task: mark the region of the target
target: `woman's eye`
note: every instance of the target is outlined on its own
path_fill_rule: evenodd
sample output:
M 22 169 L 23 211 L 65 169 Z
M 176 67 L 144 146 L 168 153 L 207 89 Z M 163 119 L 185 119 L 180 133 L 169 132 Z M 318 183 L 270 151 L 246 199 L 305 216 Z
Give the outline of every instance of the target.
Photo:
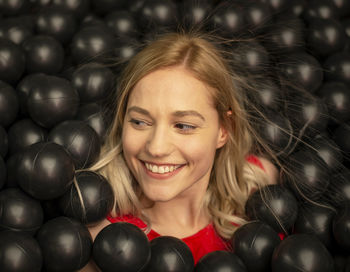
M 185 132 L 193 130 L 196 128 L 195 126 L 186 124 L 179 123 L 175 125 L 175 127 L 183 131 L 187 131 Z
M 134 125 L 134 126 L 138 127 L 142 127 L 147 126 L 147 123 L 143 121 L 135 119 L 131 119 L 128 121 Z

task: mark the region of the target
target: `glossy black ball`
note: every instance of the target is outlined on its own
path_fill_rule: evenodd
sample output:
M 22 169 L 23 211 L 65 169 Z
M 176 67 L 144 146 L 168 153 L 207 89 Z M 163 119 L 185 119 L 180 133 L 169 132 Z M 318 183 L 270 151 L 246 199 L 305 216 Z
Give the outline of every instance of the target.
M 315 205 L 311 204 L 304 204 L 299 207 L 298 217 L 297 218 L 294 227 L 294 233 L 298 233 L 311 234 L 316 236 L 327 248 L 331 248 L 333 243 L 332 226 L 332 222 L 335 212 L 333 209 L 322 206 Z
M 105 218 L 111 210 L 114 202 L 114 195 L 112 187 L 104 177 L 96 173 L 89 171 L 84 171 L 76 173 L 76 184 L 72 184 L 70 188 L 59 200 L 59 206 L 65 216 L 72 217 L 77 219 L 85 224 L 89 224 L 98 222 Z
M 95 13 L 99 15 L 104 15 L 112 10 L 118 10 L 122 8 L 126 5 L 128 1 L 124 0 L 117 0 L 119 1 L 111 0 L 90 0 L 91 6 L 91 8 L 94 12 Z
M 243 262 L 249 272 L 262 272 L 267 271 L 270 269 L 272 253 L 276 246 L 280 243 L 281 239 L 279 238 L 278 233 L 274 230 L 268 225 L 260 221 L 252 221 L 238 228 L 235 232 L 231 240 L 233 251 Z
M 76 18 L 80 19 L 84 17 L 87 13 L 89 11 L 90 5 L 90 1 L 88 0 L 51 0 L 52 4 L 59 7 L 64 8 L 71 12 Z
M 99 155 L 101 146 L 98 134 L 89 125 L 82 121 L 76 120 L 68 120 L 63 122 L 52 128 L 48 136 L 48 140 L 56 143 L 66 148 L 66 149 L 72 158 L 74 162 L 76 169 L 80 169 L 89 167 L 93 163 L 95 162 Z
M 206 18 L 208 18 L 213 7 L 213 4 L 209 1 L 201 1 L 191 0 L 189 1 L 184 1 L 179 4 L 179 13 L 181 20 L 182 24 L 187 28 L 187 26 L 190 30 L 192 26 L 193 27 L 205 22 Z
M 336 1 L 330 0 L 309 0 L 305 6 L 303 17 L 305 20 L 309 22 L 316 18 L 323 19 L 338 19 L 339 17 L 339 13 L 337 8 L 335 4 Z
M 0 191 L 0 230 L 9 230 L 26 233 L 33 236 L 43 223 L 43 219 L 44 219 L 42 206 L 38 200 L 34 199 L 26 194 L 18 188 L 10 188 Z
M 64 50 L 61 44 L 54 38 L 50 36 L 44 35 L 37 35 L 30 37 L 23 42 L 22 45 L 26 54 L 26 71 L 29 73 L 34 73 L 57 74 L 62 70 L 64 62 Z
M 67 79 L 54 76 L 46 76 L 41 79 L 41 84 L 31 90 L 27 99 L 27 106 L 30 117 L 38 124 L 46 128 L 50 128 L 65 120 L 73 119 L 77 113 L 80 99 L 77 91 Z
M 338 81 L 329 81 L 331 82 L 326 82 L 318 89 L 316 94 L 322 98 L 327 106 L 329 113 L 334 121 L 335 122 L 342 122 L 346 121 L 350 119 L 350 88 L 345 83 Z
M 80 64 L 93 61 L 105 61 L 112 54 L 114 38 L 112 33 L 107 27 L 93 26 L 83 28 L 74 35 L 71 44 L 71 53 L 73 60 L 76 64 Z
M 286 107 L 285 114 L 288 119 L 293 127 L 294 133 L 299 139 L 301 138 L 308 139 L 312 138 L 326 130 L 327 126 L 329 122 L 329 116 L 327 107 L 322 99 L 314 95 L 296 92 L 295 93 L 291 92 L 285 103 Z
M 4 159 L 8 151 L 8 138 L 7 133 L 3 126 L 0 125 L 0 156 Z
M 35 143 L 41 142 L 46 140 L 47 136 L 47 130 L 39 126 L 30 119 L 27 118 L 19 120 L 12 124 L 8 131 L 9 143 L 9 154 L 11 155 Z
M 336 242 L 338 246 L 348 254 L 350 253 L 350 235 L 349 237 L 350 229 L 350 208 L 347 202 L 344 206 L 338 209 L 336 214 L 333 219 L 333 235 Z
M 257 80 L 253 83 L 254 87 L 253 91 L 247 93 L 248 98 L 252 100 L 254 106 L 255 106 L 260 110 L 264 111 L 267 109 L 273 110 L 277 112 L 281 111 L 284 106 L 284 102 L 282 98 L 283 93 L 280 87 L 276 83 L 269 79 L 263 79 L 261 80 Z
M 264 114 L 269 121 L 267 122 L 263 119 L 259 118 L 258 124 L 258 128 L 259 134 L 266 142 L 271 149 L 276 151 L 276 154 L 279 155 L 288 154 L 292 143 L 293 130 L 289 120 L 284 116 L 280 114 L 276 111 L 268 110 L 264 109 Z
M 342 51 L 344 52 L 338 52 L 331 55 L 326 59 L 323 65 L 323 66 L 325 73 L 325 79 L 329 81 L 333 80 L 336 81 L 341 81 L 350 86 L 350 53 L 346 51 Z
M 8 157 L 6 160 L 6 167 L 7 173 L 5 185 L 5 188 L 18 188 L 19 186 L 17 180 L 17 173 L 18 165 L 19 153 L 17 153 L 13 155 Z
M 75 70 L 72 76 L 71 82 L 78 92 L 81 102 L 97 102 L 102 100 L 106 98 L 113 90 L 115 77 L 113 73 L 109 68 L 97 63 L 89 63 L 82 66 Z
M 248 271 L 240 258 L 235 254 L 231 252 L 225 251 L 214 251 L 207 254 L 200 259 L 196 265 L 194 272 L 218 272 L 222 271 L 229 272 L 246 272 Z
M 140 28 L 144 33 L 158 29 L 166 28 L 167 29 L 172 29 L 176 26 L 177 18 L 177 7 L 174 1 L 168 0 L 145 0 L 139 11 L 138 19 L 137 23 Z
M 299 87 L 304 89 L 310 92 L 313 92 L 321 86 L 323 79 L 323 71 L 321 66 L 319 62 L 316 58 L 311 55 L 304 52 L 295 52 L 283 57 L 279 62 L 279 66 L 281 70 L 281 73 Z
M 7 82 L 12 84 L 17 82 L 21 77 L 25 71 L 26 59 L 25 54 L 23 50 L 20 46 L 9 40 L 4 38 L 0 38 L 0 57 L 2 61 L 0 63 L 0 80 Z
M 40 73 L 33 73 L 35 74 L 30 74 L 23 77 L 16 87 L 16 91 L 18 96 L 20 109 L 20 114 L 23 116 L 28 116 L 27 101 L 29 95 L 32 89 L 33 89 L 41 85 L 43 79 L 44 81 L 45 79 L 46 74 Z
M 277 272 L 286 271 L 290 272 L 294 271 L 321 272 L 334 272 L 334 262 L 332 257 L 326 248 L 315 236 L 307 234 L 294 234 L 284 239 L 275 249 L 272 258 L 272 272 Z
M 148 271 L 157 272 L 171 271 L 176 272 L 193 272 L 194 266 L 194 260 L 190 248 L 181 240 L 177 238 L 169 236 L 161 236 L 154 239 L 150 242 L 151 250 L 151 259 L 148 265 L 147 269 Z
M 19 109 L 19 103 L 18 98 L 15 91 L 12 86 L 0 80 L 0 126 L 6 127 L 12 124 L 15 120 L 17 116 Z
M 60 7 L 56 6 L 52 6 L 40 10 L 37 15 L 36 20 L 36 30 L 38 34 L 44 35 L 48 35 L 53 37 L 62 44 L 66 44 L 70 42 L 77 29 L 77 23 L 72 13 L 68 12 L 67 13 L 67 9 Z
M 341 170 L 336 172 L 334 172 L 331 176 L 331 180 L 330 182 L 331 186 L 329 187 L 329 191 L 327 195 L 330 199 L 332 205 L 338 208 L 344 206 L 347 202 L 350 203 L 350 169 L 345 168 Z
M 99 232 L 95 239 L 93 246 L 93 259 L 100 269 L 107 272 L 111 271 L 137 272 L 145 269 L 151 257 L 151 248 L 146 234 L 138 227 L 130 223 L 118 222 L 119 223 L 114 223 L 107 226 Z M 118 255 L 114 254 L 118 251 Z
M 120 37 L 135 37 L 139 36 L 139 32 L 136 21 L 130 12 L 123 10 L 118 10 L 108 13 L 104 18 L 105 24 L 110 28 L 115 36 Z
M 65 148 L 57 144 L 50 142 L 41 142 L 32 145 L 24 149 L 20 154 L 18 160 L 18 166 L 16 175 L 16 179 L 23 190 L 35 198 L 42 200 L 47 200 L 56 198 L 64 194 L 73 180 L 75 170 L 73 161 Z
M 279 185 L 268 185 L 256 191 L 250 195 L 247 201 L 245 206 L 245 210 L 247 217 L 251 220 L 259 220 L 267 224 L 273 228 L 277 232 L 281 232 L 288 233 L 291 229 L 297 217 L 298 210 L 298 206 L 297 201 L 293 194 L 286 188 Z
M 308 27 L 307 38 L 307 42 L 308 46 L 313 54 L 317 56 L 324 57 L 328 56 L 341 50 L 345 46 L 346 38 L 346 34 L 343 27 L 340 22 L 333 19 L 313 19 Z
M 318 135 L 314 138 L 307 144 L 303 148 L 307 149 L 311 152 L 317 151 L 318 156 L 320 156 L 326 163 L 330 172 L 335 172 L 339 171 L 342 167 L 343 159 L 343 155 L 341 150 L 337 144 L 331 139 L 326 136 Z
M 350 153 L 350 143 L 349 139 L 350 135 L 350 122 L 340 124 L 338 127 L 337 126 L 333 132 L 333 134 L 332 138 L 337 145 L 339 146 L 340 150 L 345 153 L 345 159 Z
M 24 23 L 26 22 L 22 22 L 21 18 L 15 17 L 12 18 L 2 19 L 2 21 L 0 25 L 0 37 L 10 40 L 16 44 L 19 45 L 25 40 L 34 34 L 31 28 Z
M 108 125 L 108 121 L 104 113 L 103 112 L 103 108 L 99 105 L 96 103 L 87 103 L 89 104 L 81 105 L 79 108 L 76 117 L 77 120 L 80 120 L 85 122 L 93 128 L 99 136 L 100 137 L 100 141 L 102 144 L 106 135 Z
M 267 4 L 266 2 L 252 1 L 245 3 L 244 13 L 245 15 L 245 21 L 248 27 L 248 29 L 251 33 L 255 34 L 259 34 L 266 30 L 266 27 L 270 24 L 273 17 L 272 18 L 271 10 Z
M 92 246 L 93 244 L 92 238 L 86 226 L 71 218 L 65 217 L 58 217 L 46 222 L 39 230 L 37 236 L 37 240 L 43 252 L 44 266 L 47 271 L 75 271 L 80 269 L 86 265 L 90 259 Z
M 6 165 L 3 158 L 0 155 L 0 191 L 6 182 L 7 176 L 7 170 Z
M 285 163 L 286 168 L 294 175 L 289 175 L 283 172 L 282 182 L 291 189 L 298 198 L 303 199 L 306 197 L 312 200 L 319 200 L 324 193 L 326 191 L 330 181 L 330 173 L 329 169 L 327 165 L 324 161 L 315 151 L 299 150 L 289 156 Z
M 0 256 L 3 256 L 0 259 L 0 266 L 2 271 L 11 272 L 40 272 L 43 265 L 43 258 L 41 249 L 37 241 L 31 236 L 27 234 L 10 231 L 0 231 Z
M 11 0 L 1 0 L 0 3 L 0 9 L 2 14 L 9 16 L 20 15 L 18 14 L 26 13 L 28 12 L 31 6 L 30 1 L 26 0 L 15 0 L 17 1 Z

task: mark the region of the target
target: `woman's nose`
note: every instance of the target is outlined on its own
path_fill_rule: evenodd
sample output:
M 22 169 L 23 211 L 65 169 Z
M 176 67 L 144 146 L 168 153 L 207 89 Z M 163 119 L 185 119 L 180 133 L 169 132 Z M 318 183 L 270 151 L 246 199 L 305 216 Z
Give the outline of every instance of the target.
M 146 150 L 149 154 L 150 155 L 154 157 L 160 157 L 165 156 L 171 153 L 172 148 L 172 144 L 170 134 L 169 128 L 163 125 L 156 125 L 150 134 L 146 144 Z

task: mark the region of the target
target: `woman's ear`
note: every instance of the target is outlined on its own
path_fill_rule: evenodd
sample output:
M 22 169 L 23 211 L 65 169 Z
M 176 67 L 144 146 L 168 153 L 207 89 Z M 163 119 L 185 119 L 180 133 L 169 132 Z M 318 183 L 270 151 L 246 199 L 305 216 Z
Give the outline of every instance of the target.
M 228 132 L 226 128 L 223 128 L 225 127 L 221 125 L 219 131 L 217 142 L 216 148 L 221 148 L 228 140 Z

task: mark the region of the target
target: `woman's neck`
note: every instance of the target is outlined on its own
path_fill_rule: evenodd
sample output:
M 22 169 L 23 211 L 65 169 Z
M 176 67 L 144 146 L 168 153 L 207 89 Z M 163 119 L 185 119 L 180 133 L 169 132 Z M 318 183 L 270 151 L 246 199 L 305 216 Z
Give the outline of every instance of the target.
M 167 235 L 182 238 L 190 236 L 202 229 L 210 223 L 210 217 L 207 209 L 203 207 L 203 203 L 204 195 L 199 198 L 197 193 L 196 197 L 190 198 L 189 197 L 177 198 L 173 200 L 165 202 L 156 202 L 150 207 L 143 210 L 144 215 L 150 220 L 152 229 L 161 235 Z

